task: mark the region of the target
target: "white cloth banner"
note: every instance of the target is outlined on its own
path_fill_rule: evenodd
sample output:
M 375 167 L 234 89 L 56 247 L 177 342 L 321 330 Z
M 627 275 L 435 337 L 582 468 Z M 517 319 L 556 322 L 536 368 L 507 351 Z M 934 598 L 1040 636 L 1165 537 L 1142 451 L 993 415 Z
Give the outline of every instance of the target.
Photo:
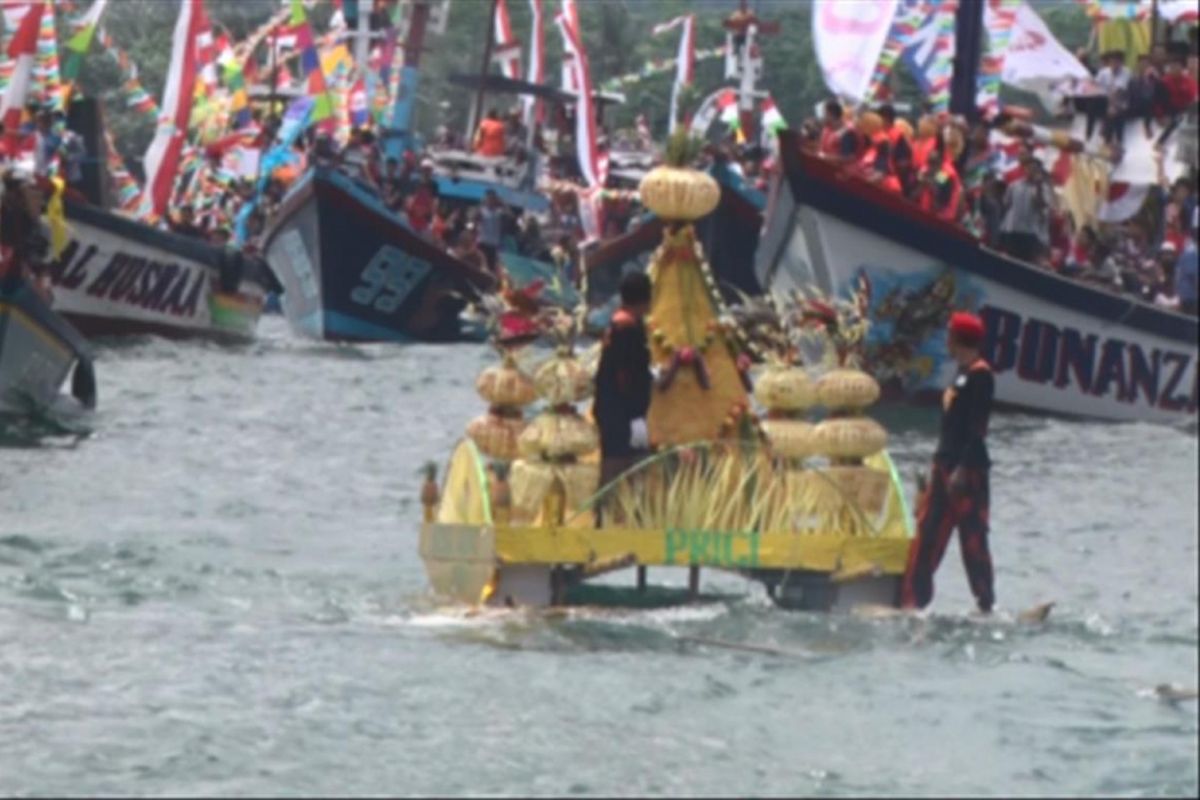
M 869 82 L 897 10 L 897 0 L 875 0 L 871 2 L 847 2 L 843 0 L 816 0 L 812 8 L 814 48 L 828 88 L 837 95 L 857 101 L 865 95 Z
M 1074 55 L 1057 40 L 1042 19 L 1026 1 L 1018 9 L 1008 49 L 1005 53 L 1002 75 L 1003 82 L 1012 86 L 1037 91 L 1046 85 L 1073 79 L 1078 80 L 1089 78 L 1090 74 Z M 985 27 L 993 24 L 993 11 L 989 3 L 985 16 Z

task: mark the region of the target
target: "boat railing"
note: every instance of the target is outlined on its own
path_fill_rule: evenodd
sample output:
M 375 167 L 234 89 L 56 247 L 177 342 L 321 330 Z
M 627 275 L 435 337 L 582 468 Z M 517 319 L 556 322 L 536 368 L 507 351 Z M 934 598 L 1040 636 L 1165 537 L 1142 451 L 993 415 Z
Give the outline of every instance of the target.
M 526 176 L 529 164 L 518 162 L 514 159 L 502 156 L 492 157 L 479 155 L 459 150 L 444 150 L 431 153 L 435 172 L 453 178 L 500 184 L 515 189 L 519 187 Z

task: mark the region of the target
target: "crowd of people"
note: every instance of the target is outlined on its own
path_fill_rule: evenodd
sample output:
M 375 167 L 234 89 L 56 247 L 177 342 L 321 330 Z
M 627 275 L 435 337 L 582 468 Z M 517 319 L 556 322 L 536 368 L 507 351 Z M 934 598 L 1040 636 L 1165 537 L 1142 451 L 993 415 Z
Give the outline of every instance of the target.
M 1015 144 L 1015 155 L 998 145 L 995 137 L 1013 121 L 1004 113 L 989 121 L 972 124 L 946 114 L 924 114 L 914 126 L 887 103 L 852 116 L 836 98 L 824 102 L 822 120 L 807 120 L 801 128 L 803 146 L 809 153 L 834 162 L 887 191 L 904 197 L 931 215 L 969 230 L 987 245 L 1019 259 L 1085 282 L 1126 293 L 1163 307 L 1195 314 L 1195 234 L 1197 199 L 1194 173 L 1170 183 L 1164 175 L 1161 149 L 1156 156 L 1159 168 L 1156 185 L 1139 213 L 1117 224 L 1090 219 L 1078 224 L 1061 200 L 1055 183 L 1031 140 L 1002 136 Z M 1190 104 L 1143 121 L 1169 133 L 1180 125 L 1182 115 L 1196 109 L 1193 78 Z

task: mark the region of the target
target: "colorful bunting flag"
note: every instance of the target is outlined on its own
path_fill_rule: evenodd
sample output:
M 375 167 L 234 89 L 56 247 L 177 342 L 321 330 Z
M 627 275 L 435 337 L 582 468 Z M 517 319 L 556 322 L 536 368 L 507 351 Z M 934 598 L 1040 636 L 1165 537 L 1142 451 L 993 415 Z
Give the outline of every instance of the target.
M 89 51 L 100 21 L 107 7 L 108 0 L 93 0 L 92 5 L 84 16 L 77 22 L 77 28 L 67 43 L 68 57 L 62 68 L 62 80 L 64 84 L 64 104 L 67 103 L 85 57 Z

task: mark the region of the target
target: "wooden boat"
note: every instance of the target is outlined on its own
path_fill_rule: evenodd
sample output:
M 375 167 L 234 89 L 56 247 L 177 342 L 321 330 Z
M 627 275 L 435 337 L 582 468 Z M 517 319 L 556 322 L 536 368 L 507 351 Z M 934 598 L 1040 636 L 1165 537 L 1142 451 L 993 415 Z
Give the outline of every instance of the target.
M 83 338 L 42 300 L 24 280 L 13 275 L 6 278 L 0 267 L 0 417 L 23 417 L 40 414 L 58 406 L 62 397 L 70 398 L 79 409 L 89 410 L 96 406 L 97 392 L 91 352 Z M 69 378 L 69 390 L 64 393 L 63 389 Z
M 786 291 L 803 284 L 814 284 L 830 294 L 855 297 L 869 308 L 872 323 L 866 367 L 882 381 L 886 399 L 918 403 L 935 403 L 956 369 L 946 350 L 945 323 L 951 310 L 969 308 L 978 311 L 988 327 L 983 355 L 995 366 L 997 403 L 1035 412 L 1113 420 L 1168 422 L 1195 419 L 1197 407 L 1197 319 L 1061 276 L 987 248 L 959 227 L 932 218 L 914 205 L 801 152 L 797 135 L 781 132 L 782 186 L 757 255 L 757 275 L 765 290 Z
M 332 341 L 454 341 L 472 338 L 458 317 L 469 299 L 492 286 L 493 278 L 454 257 L 413 231 L 371 192 L 338 170 L 319 168 L 310 171 L 291 189 L 267 231 L 264 248 L 268 262 L 283 284 L 282 308 L 292 328 L 304 336 Z
M 232 342 L 252 341 L 267 293 L 276 283 L 263 262 L 238 257 L 218 247 L 146 225 L 94 206 L 69 200 L 65 202 L 69 242 L 51 271 L 55 310 L 87 336 L 110 336 L 152 334 L 173 338 L 200 337 Z

